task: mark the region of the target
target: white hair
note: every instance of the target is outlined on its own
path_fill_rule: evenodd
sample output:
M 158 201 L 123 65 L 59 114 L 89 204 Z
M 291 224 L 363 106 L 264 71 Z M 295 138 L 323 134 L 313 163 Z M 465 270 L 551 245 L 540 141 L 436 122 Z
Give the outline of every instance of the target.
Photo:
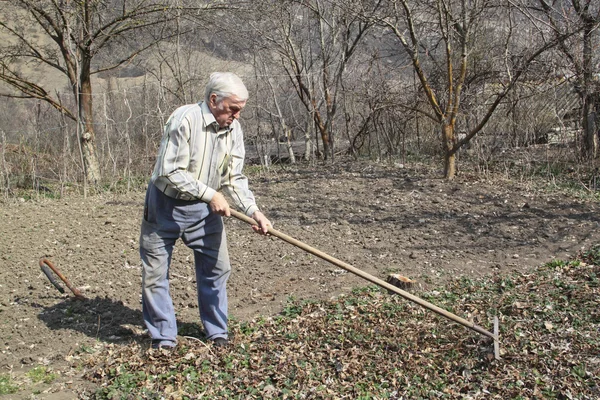
M 246 87 L 240 78 L 236 74 L 229 72 L 215 72 L 210 75 L 210 77 L 205 89 L 205 101 L 208 103 L 212 94 L 217 94 L 217 102 L 220 102 L 222 99 L 234 96 L 240 100 L 245 101 L 248 99 L 249 95 Z

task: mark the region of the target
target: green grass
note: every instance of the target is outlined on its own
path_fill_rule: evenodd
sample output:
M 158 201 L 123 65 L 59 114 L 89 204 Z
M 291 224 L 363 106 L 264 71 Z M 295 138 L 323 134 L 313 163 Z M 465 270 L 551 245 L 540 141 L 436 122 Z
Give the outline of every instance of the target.
M 0 395 L 14 394 L 21 390 L 21 388 L 33 385 L 43 384 L 48 385 L 54 382 L 57 378 L 57 374 L 53 373 L 49 367 L 39 365 L 31 369 L 23 376 L 19 379 L 16 379 L 6 374 L 0 375 Z M 37 387 L 33 389 L 33 394 L 40 394 L 42 390 Z
M 12 394 L 16 393 L 19 389 L 19 388 L 16 384 L 11 378 L 10 376 L 2 374 L 1 376 L 0 374 L 0 395 Z
M 600 245 L 596 245 L 591 248 L 592 249 L 587 250 L 582 253 L 582 259 L 587 262 L 591 264 L 598 265 L 600 265 Z
M 27 376 L 30 378 L 33 383 L 41 383 L 50 384 L 56 379 L 57 375 L 51 372 L 47 367 L 43 366 L 36 366 L 27 372 Z

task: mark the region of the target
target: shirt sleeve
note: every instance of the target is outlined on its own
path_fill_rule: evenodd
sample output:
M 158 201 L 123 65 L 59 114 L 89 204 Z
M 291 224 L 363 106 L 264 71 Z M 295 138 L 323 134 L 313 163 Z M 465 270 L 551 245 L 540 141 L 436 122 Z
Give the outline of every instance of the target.
M 167 123 L 165 130 L 165 137 L 163 141 L 163 148 L 160 153 L 161 160 L 159 162 L 160 167 L 157 173 L 157 180 L 161 181 L 165 181 L 181 193 L 189 197 L 199 199 L 209 203 L 216 192 L 204 183 L 196 179 L 188 172 L 188 168 L 190 161 L 190 142 L 191 126 L 188 118 L 180 118 L 173 116 Z
M 255 198 L 249 187 L 247 177 L 243 174 L 243 170 L 245 157 L 245 150 L 242 131 L 239 125 L 233 129 L 231 155 L 228 166 L 223 175 L 222 186 L 222 190 L 230 196 L 236 207 L 246 215 L 251 217 L 254 212 L 259 210 L 256 204 Z

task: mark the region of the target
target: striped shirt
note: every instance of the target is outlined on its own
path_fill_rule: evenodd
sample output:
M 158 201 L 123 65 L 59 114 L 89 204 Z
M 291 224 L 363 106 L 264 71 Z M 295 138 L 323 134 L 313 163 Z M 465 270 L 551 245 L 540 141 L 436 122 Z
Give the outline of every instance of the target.
M 258 210 L 253 193 L 249 190 L 247 177 L 242 173 L 245 155 L 242 129 L 240 124 L 236 119 L 228 128 L 220 128 L 206 103 L 202 102 L 183 106 L 174 111 L 167 121 L 151 180 L 160 190 L 173 197 L 186 200 L 201 200 L 209 203 L 217 190 L 221 190 L 230 196 L 236 207 L 249 216 Z

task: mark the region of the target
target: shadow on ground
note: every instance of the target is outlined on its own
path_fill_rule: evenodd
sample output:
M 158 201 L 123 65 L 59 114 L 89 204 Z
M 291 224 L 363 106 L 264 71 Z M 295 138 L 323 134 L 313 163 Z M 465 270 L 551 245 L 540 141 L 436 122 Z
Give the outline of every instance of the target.
M 92 299 L 85 299 L 69 298 L 50 307 L 46 307 L 37 317 L 42 321 L 52 330 L 75 330 L 99 341 L 108 342 L 136 341 L 141 344 L 150 344 L 150 339 L 144 326 L 142 312 L 128 307 L 121 301 L 116 301 L 106 297 L 104 298 L 97 297 Z M 203 339 L 204 335 L 201 328 L 198 324 L 178 321 L 178 330 L 180 335 Z

